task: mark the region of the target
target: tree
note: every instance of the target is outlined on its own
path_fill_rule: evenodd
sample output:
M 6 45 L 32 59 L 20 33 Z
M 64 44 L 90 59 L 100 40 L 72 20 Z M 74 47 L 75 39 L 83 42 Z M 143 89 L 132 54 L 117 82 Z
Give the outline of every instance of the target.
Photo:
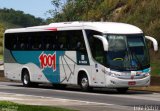
M 53 5 L 54 9 L 48 11 L 49 15 L 50 13 L 52 17 L 56 16 L 60 11 L 62 6 L 62 4 L 61 0 L 52 0 L 51 3 Z
M 2 55 L 3 51 L 3 47 L 2 49 L 3 45 L 3 37 L 4 31 L 4 27 L 0 22 L 0 55 Z
M 26 14 L 22 11 L 17 11 L 13 9 L 8 9 L 4 8 L 6 9 L 0 9 L 0 21 L 7 22 L 8 25 L 8 23 L 23 27 L 34 26 L 44 24 L 44 20 L 40 18 L 37 18 L 32 15 L 28 14 Z
M 52 3 L 55 8 L 54 10 L 50 10 L 49 12 L 52 16 L 53 17 L 52 21 L 58 22 L 63 21 L 76 21 L 95 20 L 99 17 L 100 13 L 102 15 L 100 12 L 99 7 L 97 7 L 105 1 L 103 0 L 67 0 L 66 3 L 67 4 L 62 4 L 61 0 L 52 0 Z M 98 14 L 98 17 L 97 16 Z

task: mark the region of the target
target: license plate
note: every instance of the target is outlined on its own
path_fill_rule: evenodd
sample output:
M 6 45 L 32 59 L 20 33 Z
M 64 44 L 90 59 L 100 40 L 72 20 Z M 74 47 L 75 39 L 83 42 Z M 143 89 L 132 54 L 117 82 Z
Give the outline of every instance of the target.
M 129 81 L 128 84 L 129 86 L 133 86 L 137 84 L 136 83 L 135 81 Z

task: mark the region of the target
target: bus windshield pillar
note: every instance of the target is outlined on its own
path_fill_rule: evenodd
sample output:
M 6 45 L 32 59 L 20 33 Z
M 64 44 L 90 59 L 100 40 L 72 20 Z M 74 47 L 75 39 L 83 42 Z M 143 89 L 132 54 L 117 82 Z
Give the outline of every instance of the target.
M 104 51 L 108 51 L 108 42 L 106 38 L 102 36 L 98 35 L 94 35 L 94 37 L 100 39 L 102 41 L 104 49 Z

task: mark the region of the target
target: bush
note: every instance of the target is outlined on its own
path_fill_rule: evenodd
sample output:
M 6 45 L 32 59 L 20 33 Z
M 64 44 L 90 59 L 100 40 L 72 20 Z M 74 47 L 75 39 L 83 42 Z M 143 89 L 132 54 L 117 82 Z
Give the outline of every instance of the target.
M 0 46 L 0 55 L 3 55 L 3 48 L 4 47 Z

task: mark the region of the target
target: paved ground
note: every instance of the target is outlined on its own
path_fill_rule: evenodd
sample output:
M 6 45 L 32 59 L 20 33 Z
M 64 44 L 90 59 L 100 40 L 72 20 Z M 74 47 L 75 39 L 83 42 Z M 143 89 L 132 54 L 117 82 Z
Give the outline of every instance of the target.
M 0 70 L 4 70 L 4 66 L 2 65 L 0 65 Z
M 131 111 L 129 110 L 125 110 L 128 108 L 133 109 L 129 107 L 118 106 L 114 106 L 114 108 L 112 104 L 97 103 L 95 102 L 82 101 L 66 99 L 55 98 L 49 97 L 38 96 L 28 95 L 20 94 L 4 93 L 0 93 L 0 100 L 5 100 L 14 102 L 22 104 L 34 105 L 38 105 L 53 106 L 58 106 L 70 109 L 72 109 L 86 111 L 106 111 L 106 109 L 113 111 L 117 111 L 121 110 L 126 111 Z
M 63 90 L 58 90 L 48 86 L 41 86 L 37 88 L 24 88 L 21 83 L 0 82 L 0 100 L 8 100 L 13 101 L 18 103 L 31 104 L 40 105 L 44 105 L 59 106 L 73 109 L 77 109 L 83 111 L 130 111 L 137 110 L 133 108 L 142 108 L 145 106 L 152 106 L 153 108 L 157 108 L 157 106 L 160 110 L 160 94 L 158 93 L 154 93 L 135 91 L 130 91 L 126 94 L 118 94 L 113 90 L 108 90 L 104 89 L 102 90 L 96 89 L 95 91 L 91 92 L 81 92 L 80 89 L 76 88 L 72 88 L 68 87 L 67 89 Z

